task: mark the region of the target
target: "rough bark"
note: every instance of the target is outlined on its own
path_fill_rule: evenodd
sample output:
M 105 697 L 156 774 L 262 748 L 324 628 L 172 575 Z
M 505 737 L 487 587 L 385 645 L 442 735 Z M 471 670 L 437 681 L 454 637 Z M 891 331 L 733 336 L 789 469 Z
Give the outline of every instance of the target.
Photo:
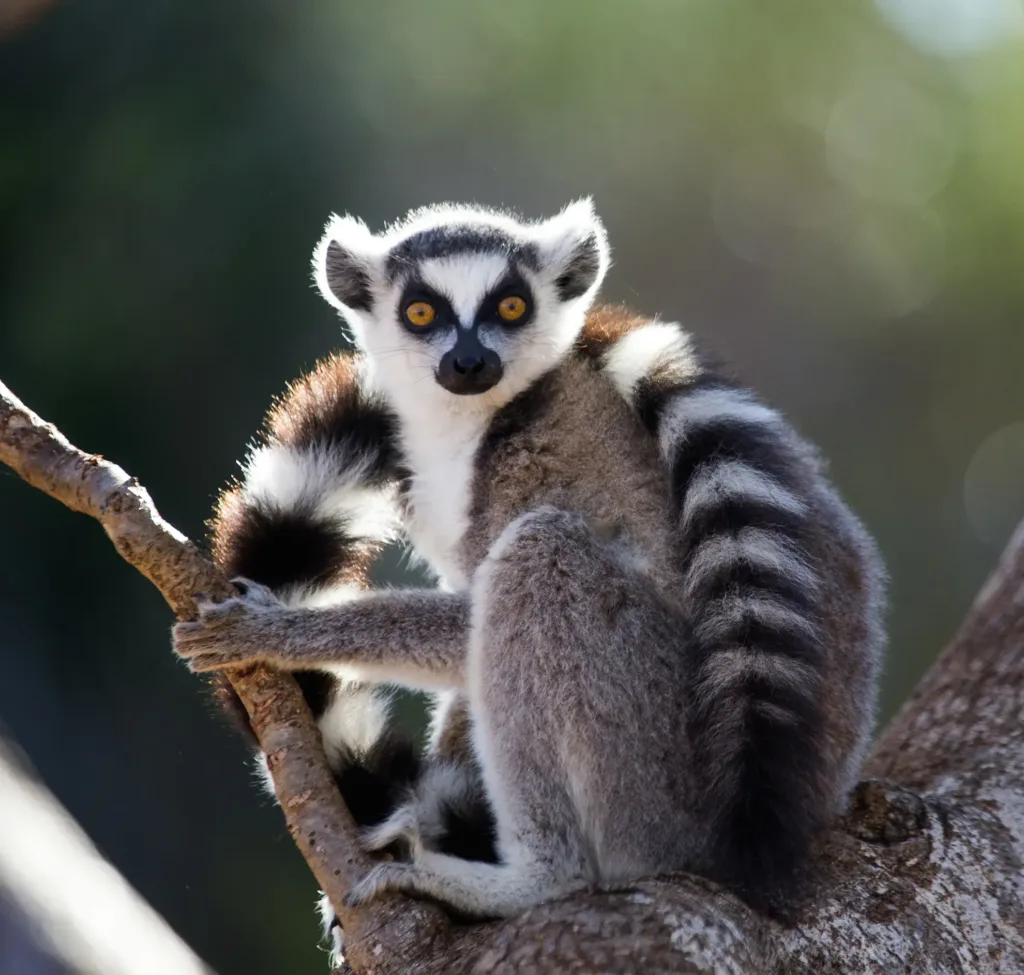
M 1021 527 L 956 637 L 879 740 L 845 818 L 822 843 L 818 852 L 819 888 L 795 927 L 783 929 L 698 877 L 682 876 L 651 879 L 622 890 L 586 893 L 543 905 L 505 922 L 464 926 L 450 924 L 438 907 L 397 897 L 358 911 L 343 910 L 349 966 L 354 973 L 429 975 L 436 973 L 737 973 L 1024 973 L 1024 531 Z M 27 480 L 74 508 L 99 518 L 122 554 L 159 587 L 180 618 L 191 617 L 193 591 L 224 593 L 228 584 L 189 542 L 161 519 L 142 488 L 117 467 L 80 452 L 0 388 L 0 457 Z M 292 680 L 262 668 L 232 676 L 267 753 L 289 829 L 322 886 L 337 905 L 365 864 L 353 841 L 352 823 L 329 778 L 314 728 Z

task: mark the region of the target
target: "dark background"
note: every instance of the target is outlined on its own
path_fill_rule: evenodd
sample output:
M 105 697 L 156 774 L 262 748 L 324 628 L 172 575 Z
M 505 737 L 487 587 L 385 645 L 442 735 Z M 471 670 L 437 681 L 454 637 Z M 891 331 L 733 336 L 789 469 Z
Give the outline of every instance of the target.
M 616 252 L 605 296 L 687 323 L 825 449 L 837 484 L 878 537 L 892 573 L 892 642 L 882 699 L 888 716 L 956 626 L 1024 508 L 1024 67 L 1020 7 L 1007 0 L 820 2 L 721 0 L 483 4 L 466 0 L 359 2 L 0 2 L 0 378 L 80 447 L 101 452 L 141 478 L 170 522 L 198 539 L 216 490 L 231 474 L 273 393 L 341 340 L 335 313 L 310 289 L 308 257 L 330 211 L 351 211 L 378 228 L 410 207 L 449 198 L 513 206 L 530 216 L 549 215 L 571 198 L 592 192 Z M 169 654 L 170 615 L 156 590 L 120 559 L 97 527 L 0 470 L 0 719 L 104 853 L 221 975 L 319 972 L 314 884 L 269 800 L 256 788 L 242 746 L 213 716 L 200 686 Z

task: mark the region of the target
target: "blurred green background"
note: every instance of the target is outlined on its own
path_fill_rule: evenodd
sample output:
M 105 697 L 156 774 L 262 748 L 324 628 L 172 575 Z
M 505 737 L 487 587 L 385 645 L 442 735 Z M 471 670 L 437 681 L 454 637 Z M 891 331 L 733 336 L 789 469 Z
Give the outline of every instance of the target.
M 458 0 L 367 2 L 70 3 L 0 1 L 0 378 L 81 447 L 102 452 L 142 479 L 169 520 L 194 538 L 275 391 L 341 340 L 335 314 L 310 288 L 308 256 L 330 211 L 353 211 L 376 228 L 413 206 L 450 198 L 513 206 L 530 216 L 545 216 L 576 196 L 593 193 L 616 252 L 605 296 L 687 323 L 825 449 L 837 484 L 879 538 L 892 573 L 892 642 L 882 700 L 888 716 L 952 633 L 1024 508 L 1024 13 L 1018 0 L 712 0 L 498 4 Z M 215 718 L 197 682 L 169 654 L 170 615 L 155 590 L 119 558 L 97 527 L 0 470 L 0 719 L 103 851 L 202 956 L 222 973 L 323 972 L 327 958 L 316 949 L 315 886 L 272 805 L 257 789 L 242 746 Z

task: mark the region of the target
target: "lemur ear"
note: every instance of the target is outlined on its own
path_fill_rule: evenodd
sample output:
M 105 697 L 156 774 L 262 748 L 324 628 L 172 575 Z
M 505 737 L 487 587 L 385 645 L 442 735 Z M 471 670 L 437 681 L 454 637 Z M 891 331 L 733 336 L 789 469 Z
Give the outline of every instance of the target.
M 597 291 L 610 265 L 610 252 L 605 228 L 594 210 L 592 201 L 589 197 L 569 204 L 556 216 L 540 224 L 537 229 L 542 266 L 549 268 L 554 278 L 559 299 L 566 303 Z
M 313 264 L 315 281 L 322 295 L 329 303 L 343 310 L 369 311 L 373 303 L 373 287 L 379 251 L 379 242 L 362 221 L 352 217 L 332 216 L 314 253 Z

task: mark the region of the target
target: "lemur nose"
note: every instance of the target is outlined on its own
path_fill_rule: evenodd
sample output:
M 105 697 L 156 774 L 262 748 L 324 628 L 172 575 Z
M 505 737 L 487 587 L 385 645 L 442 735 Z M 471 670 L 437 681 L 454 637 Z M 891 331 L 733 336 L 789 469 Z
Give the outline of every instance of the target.
M 481 372 L 484 368 L 485 363 L 482 357 L 476 356 L 463 356 L 455 359 L 453 365 L 456 372 L 465 375 L 475 375 Z

